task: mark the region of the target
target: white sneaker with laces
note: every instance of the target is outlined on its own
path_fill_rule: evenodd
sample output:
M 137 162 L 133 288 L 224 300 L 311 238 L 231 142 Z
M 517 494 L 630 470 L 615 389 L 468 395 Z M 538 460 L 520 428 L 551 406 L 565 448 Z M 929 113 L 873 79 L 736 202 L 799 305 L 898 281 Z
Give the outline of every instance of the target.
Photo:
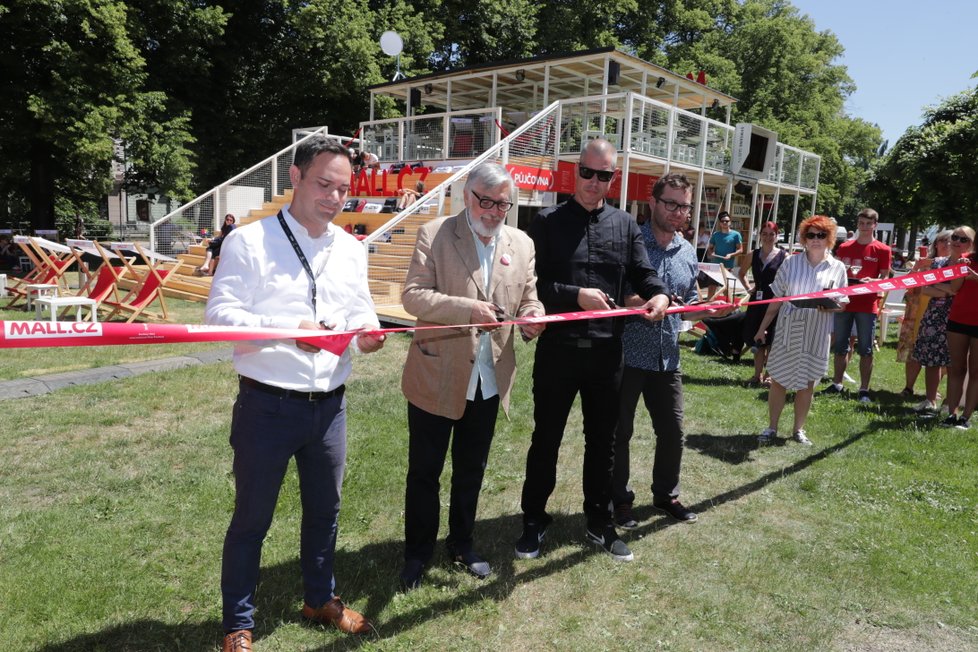
M 808 439 L 804 430 L 800 429 L 794 432 L 792 439 L 798 443 L 803 445 L 810 446 L 812 445 L 812 442 Z
M 767 444 L 772 442 L 777 439 L 777 430 L 772 428 L 768 427 L 761 432 L 758 437 L 758 444 Z
M 855 384 L 858 382 L 846 372 L 844 372 L 843 377 L 843 381 L 851 384 Z

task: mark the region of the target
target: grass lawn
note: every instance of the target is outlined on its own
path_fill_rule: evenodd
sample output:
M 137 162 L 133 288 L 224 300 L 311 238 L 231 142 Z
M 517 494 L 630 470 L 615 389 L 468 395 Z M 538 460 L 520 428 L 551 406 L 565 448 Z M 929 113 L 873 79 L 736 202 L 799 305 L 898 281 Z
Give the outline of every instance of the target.
M 350 443 L 337 557 L 337 592 L 379 625 L 379 637 L 358 639 L 300 622 L 301 580 L 297 557 L 300 516 L 295 470 L 288 475 L 264 550 L 255 644 L 258 652 L 338 649 L 405 650 L 978 650 L 978 508 L 978 433 L 939 428 L 917 419 L 899 396 L 903 371 L 890 347 L 877 354 L 876 404 L 864 406 L 840 397 L 816 397 L 808 428 L 812 449 L 790 443 L 758 449 L 754 437 L 766 423 L 766 391 L 744 388 L 752 368 L 685 352 L 687 449 L 683 471 L 683 501 L 701 514 L 698 524 L 674 524 L 651 512 L 648 486 L 654 442 L 646 415 L 639 414 L 632 453 L 641 529 L 625 534 L 636 561 L 619 564 L 585 543 L 580 478 L 583 442 L 578 409 L 568 425 L 550 509 L 556 517 L 539 560 L 515 560 L 512 547 L 520 531 L 519 499 L 532 423 L 530 376 L 533 346 L 518 345 L 521 365 L 509 420 L 500 418 L 487 472 L 476 530 L 477 549 L 493 564 L 494 573 L 484 582 L 450 569 L 440 548 L 423 587 L 407 595 L 396 592 L 402 552 L 403 500 L 407 442 L 406 409 L 398 384 L 409 337 L 393 336 L 381 353 L 357 359 L 348 394 Z M 219 583 L 222 541 L 234 499 L 227 434 L 236 381 L 229 362 L 181 369 L 4 402 L 0 444 L 0 628 L 4 650 L 218 650 L 221 636 Z M 85 349 L 54 350 L 4 361 L 6 377 L 16 377 L 15 366 L 90 366 L 94 353 Z M 447 510 L 447 469 L 443 482 L 443 533 Z M 159 356 L 174 355 L 176 347 L 158 346 Z

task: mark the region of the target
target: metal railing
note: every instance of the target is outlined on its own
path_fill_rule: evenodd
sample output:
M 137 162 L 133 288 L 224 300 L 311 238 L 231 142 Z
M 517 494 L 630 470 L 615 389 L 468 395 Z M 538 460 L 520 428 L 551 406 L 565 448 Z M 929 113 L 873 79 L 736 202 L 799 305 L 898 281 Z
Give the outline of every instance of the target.
M 560 126 L 560 154 L 576 154 L 590 138 L 602 136 L 617 146 L 619 150 L 640 154 L 689 167 L 720 173 L 730 173 L 731 151 L 735 128 L 707 117 L 696 114 L 647 97 L 628 92 L 561 101 L 562 112 Z M 767 178 L 768 182 L 814 191 L 817 187 L 820 159 L 818 155 L 778 142 L 775 162 Z
M 470 159 L 491 148 L 500 141 L 501 107 L 474 110 L 458 111 L 426 115 L 360 122 L 360 134 L 364 150 L 375 154 L 381 162 L 442 161 L 453 159 Z
M 377 228 L 362 241 L 367 249 L 370 280 L 375 303 L 379 306 L 400 304 L 400 294 L 414 247 L 417 227 L 429 220 L 446 213 L 446 203 L 451 203 L 452 188 L 465 179 L 470 171 L 484 162 L 491 161 L 534 169 L 543 175 L 555 173 L 557 165 L 556 130 L 560 107 L 559 102 L 554 102 L 531 118 L 505 138 L 497 142 L 427 192 L 414 203 Z M 519 189 L 519 201 L 524 203 L 538 197 L 539 189 Z M 463 200 L 455 195 L 456 211 L 460 209 Z
M 152 223 L 150 227 L 150 250 L 170 256 L 187 251 L 190 245 L 198 243 L 205 232 L 211 234 L 218 230 L 225 214 L 231 213 L 239 218 L 271 201 L 274 196 L 283 194 L 285 190 L 292 187 L 289 172 L 294 152 L 297 146 L 317 134 L 329 135 L 327 127 L 320 127 L 310 131 L 299 140 Z

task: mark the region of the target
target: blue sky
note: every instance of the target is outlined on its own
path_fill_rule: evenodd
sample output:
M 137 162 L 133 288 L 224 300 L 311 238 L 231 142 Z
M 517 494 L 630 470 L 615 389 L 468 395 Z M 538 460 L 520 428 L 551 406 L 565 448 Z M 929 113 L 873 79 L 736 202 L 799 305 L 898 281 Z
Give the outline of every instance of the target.
M 840 63 L 845 65 L 858 88 L 845 104 L 848 113 L 879 125 L 891 147 L 907 128 L 922 123 L 921 113 L 925 106 L 939 103 L 941 99 L 973 87 L 977 81 L 970 78 L 978 69 L 978 3 L 974 0 L 937 0 L 911 2 L 907 0 L 790 0 L 800 12 L 812 18 L 818 31 L 832 31 L 846 49 Z

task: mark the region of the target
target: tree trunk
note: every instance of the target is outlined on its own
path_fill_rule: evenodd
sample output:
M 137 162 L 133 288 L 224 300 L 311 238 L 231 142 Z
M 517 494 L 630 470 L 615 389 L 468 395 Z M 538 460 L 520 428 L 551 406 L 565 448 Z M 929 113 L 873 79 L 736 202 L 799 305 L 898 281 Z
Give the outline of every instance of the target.
M 51 168 L 53 163 L 50 151 L 42 144 L 36 141 L 32 144 L 31 165 L 31 172 L 29 184 L 30 218 L 31 225 L 33 230 L 55 228 L 55 188 L 54 179 Z

